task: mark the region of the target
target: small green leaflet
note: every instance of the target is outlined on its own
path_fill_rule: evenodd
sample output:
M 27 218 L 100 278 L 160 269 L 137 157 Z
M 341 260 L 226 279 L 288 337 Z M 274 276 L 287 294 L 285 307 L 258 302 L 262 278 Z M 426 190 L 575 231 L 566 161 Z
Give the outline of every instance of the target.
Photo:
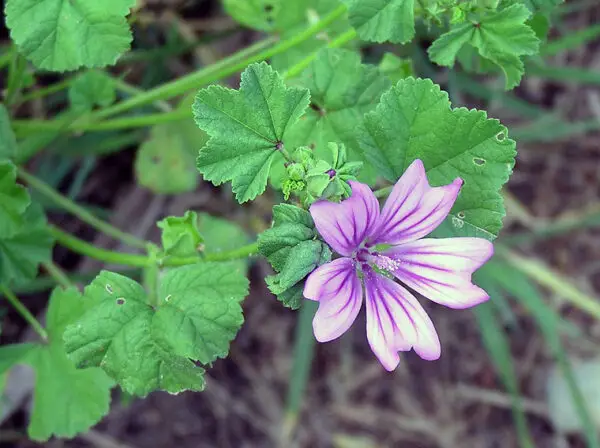
M 36 378 L 34 390 L 33 409 L 28 430 L 28 436 L 37 441 L 46 441 L 52 436 L 71 438 L 77 434 L 86 431 L 108 413 L 110 402 L 110 391 L 114 383 L 100 368 L 76 369 L 65 353 L 62 341 L 62 334 L 67 323 L 77 319 L 83 310 L 80 294 L 74 289 L 65 290 L 58 288 L 53 291 L 48 312 L 47 328 L 50 339 L 49 343 L 9 345 L 0 348 L 0 374 L 14 365 L 21 363 L 30 365 L 35 370 Z M 61 407 L 62 412 L 57 412 L 57 402 Z
M 510 90 L 519 84 L 524 71 L 524 66 L 521 56 L 532 55 L 538 52 L 540 42 L 532 28 L 525 23 L 531 14 L 527 8 L 519 3 L 497 12 L 490 12 L 484 15 L 477 23 L 467 22 L 453 26 L 449 31 L 438 38 L 428 50 L 431 60 L 442 66 L 453 66 L 459 52 L 464 45 L 469 44 L 476 48 L 481 56 L 499 66 L 503 71 L 506 77 L 506 89 Z
M 18 46 L 21 52 L 39 68 L 56 71 L 74 70 L 81 66 L 100 67 L 115 63 L 120 54 L 129 49 L 132 36 L 125 16 L 129 15 L 129 9 L 135 5 L 135 0 L 8 0 L 5 7 L 6 21 L 12 38 Z
M 15 156 L 17 148 L 16 138 L 10 124 L 10 120 L 8 112 L 3 104 L 0 104 L 0 160 L 9 159 L 13 158 Z
M 0 238 L 10 237 L 16 234 L 20 230 L 24 223 L 23 218 L 23 214 L 30 203 L 29 195 L 26 189 L 22 186 L 16 183 L 16 168 L 10 161 L 0 161 Z
M 278 152 L 285 144 L 288 130 L 304 112 L 309 103 L 309 90 L 286 87 L 278 73 L 265 63 L 250 65 L 243 73 L 239 91 L 229 89 L 214 85 L 198 92 L 193 108 L 196 124 L 211 136 L 208 144 L 201 149 L 197 161 L 198 168 L 204 177 L 217 185 L 230 180 L 237 200 L 242 203 L 253 199 L 265 190 L 271 165 Z
M 54 241 L 47 228 L 46 218 L 41 207 L 35 203 L 30 205 L 22 216 L 23 224 L 16 233 L 6 237 L 0 235 L 0 282 L 8 284 L 15 282 L 23 282 L 33 278 L 37 275 L 39 263 L 50 260 Z
M 199 258 L 200 245 L 204 240 L 198 229 L 198 217 L 195 211 L 187 211 L 183 217 L 170 216 L 158 222 L 157 225 L 161 230 L 161 240 L 163 248 L 165 254 L 184 257 L 198 255 Z
M 288 204 L 280 204 L 273 208 L 274 223 L 272 228 L 259 235 L 258 241 L 260 253 L 267 258 L 277 274 L 266 278 L 267 284 L 269 288 L 285 306 L 295 309 L 299 308 L 302 302 L 303 279 L 318 266 L 327 262 L 331 259 L 331 252 L 328 246 L 316 239 L 317 235 L 311 216 L 307 211 Z
M 197 127 L 192 118 L 190 109 L 193 101 L 193 96 L 187 96 L 178 106 L 177 110 L 185 110 L 190 111 L 190 117 L 176 122 L 156 125 L 151 129 L 149 138 L 141 145 L 137 153 L 135 163 L 135 171 L 138 182 L 143 186 L 158 194 L 175 194 L 192 191 L 197 187 L 199 175 L 195 167 L 195 161 L 199 150 L 208 140 L 208 135 Z
M 359 55 L 355 52 L 338 49 L 324 49 L 319 52 L 314 60 L 302 76 L 301 85 L 310 90 L 312 106 L 290 131 L 289 142 L 292 146 L 305 146 L 314 147 L 316 156 L 331 163 L 328 147 L 328 142 L 340 142 L 346 145 L 349 161 L 364 161 L 357 139 L 359 130 L 365 114 L 374 108 L 382 94 L 390 87 L 390 81 L 374 66 L 361 64 Z
M 84 112 L 92 110 L 94 106 L 108 107 L 116 101 L 116 93 L 115 84 L 112 78 L 104 72 L 99 70 L 90 70 L 78 76 L 70 86 L 68 92 L 68 96 L 72 107 L 78 111 Z
M 405 43 L 413 39 L 415 33 L 414 14 L 414 0 L 341 0 L 348 6 L 349 12 L 350 24 L 356 29 L 360 38 L 364 40 L 377 42 L 381 43 L 386 41 L 390 41 L 396 43 Z
M 447 221 L 456 235 L 482 237 L 492 240 L 498 235 L 505 212 L 502 197 L 499 190 L 508 179 L 514 165 L 516 143 L 507 137 L 507 129 L 494 119 L 488 119 L 485 112 L 463 108 L 452 109 L 447 94 L 430 80 L 407 78 L 383 95 L 377 109 L 366 115 L 361 144 L 368 159 L 387 180 L 395 183 L 413 160 L 421 159 L 425 166 L 430 183 L 435 186 L 450 184 L 456 177 L 462 177 L 464 184 Z
M 195 366 L 188 358 L 208 363 L 227 354 L 230 340 L 235 336 L 243 320 L 239 302 L 247 293 L 248 283 L 245 277 L 226 263 L 199 263 L 168 271 L 160 281 L 158 307 L 155 309 L 147 303 L 146 293 L 137 282 L 117 274 L 104 271 L 85 289 L 84 300 L 89 301 L 88 311 L 74 324 L 68 327 L 64 337 L 68 353 L 78 366 L 100 366 L 129 393 L 142 396 L 158 389 L 173 393 L 189 390 L 201 391 L 204 387 L 203 369 Z

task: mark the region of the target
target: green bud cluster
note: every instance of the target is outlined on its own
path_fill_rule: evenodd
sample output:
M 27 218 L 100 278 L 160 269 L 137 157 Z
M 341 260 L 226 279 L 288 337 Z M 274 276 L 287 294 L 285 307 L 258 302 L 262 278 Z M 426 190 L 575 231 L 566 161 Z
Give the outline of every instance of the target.
M 299 147 L 291 155 L 291 159 L 286 165 L 286 177 L 282 185 L 283 192 L 286 200 L 293 194 L 301 200 L 303 205 L 307 206 L 320 199 L 327 199 L 333 201 L 339 201 L 346 198 L 352 193 L 348 181 L 355 180 L 362 167 L 362 162 L 348 162 L 347 157 L 347 152 L 344 144 L 328 143 L 329 161 L 316 158 L 313 150 L 308 147 Z

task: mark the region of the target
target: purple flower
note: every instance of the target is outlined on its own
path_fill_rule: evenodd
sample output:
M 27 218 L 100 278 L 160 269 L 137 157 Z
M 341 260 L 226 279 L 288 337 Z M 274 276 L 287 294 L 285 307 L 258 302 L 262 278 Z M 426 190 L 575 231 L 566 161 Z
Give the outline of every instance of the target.
M 416 159 L 397 182 L 381 211 L 377 199 L 368 186 L 357 182 L 350 182 L 352 197 L 340 203 L 322 201 L 312 204 L 310 211 L 319 232 L 323 238 L 341 257 L 318 268 L 310 274 L 305 284 L 304 295 L 307 299 L 319 301 L 319 307 L 313 321 L 314 335 L 319 342 L 326 342 L 338 338 L 352 325 L 360 310 L 364 296 L 366 300 L 367 336 L 371 348 L 385 368 L 390 371 L 395 369 L 399 362 L 398 352 L 413 349 L 423 359 L 434 360 L 439 358 L 441 351 L 439 340 L 431 319 L 409 290 L 392 280 L 392 276 L 413 290 L 435 302 L 452 308 L 463 309 L 486 301 L 489 297 L 486 292 L 472 283 L 471 278 L 473 272 L 484 264 L 493 254 L 493 246 L 488 240 L 477 238 L 457 238 L 439 239 L 423 238 L 434 230 L 448 215 L 461 188 L 462 181 L 459 177 L 449 185 L 434 188 L 429 185 L 422 162 Z

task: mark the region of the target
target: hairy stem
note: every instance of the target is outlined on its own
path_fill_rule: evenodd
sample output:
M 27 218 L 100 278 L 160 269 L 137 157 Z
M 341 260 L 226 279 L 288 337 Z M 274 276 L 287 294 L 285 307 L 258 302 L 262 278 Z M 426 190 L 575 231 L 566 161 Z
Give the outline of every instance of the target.
M 8 301 L 15 309 L 31 326 L 39 335 L 44 341 L 48 341 L 48 334 L 40 323 L 33 315 L 23 304 L 18 298 L 7 286 L 1 285 L 0 290 L 5 297 Z

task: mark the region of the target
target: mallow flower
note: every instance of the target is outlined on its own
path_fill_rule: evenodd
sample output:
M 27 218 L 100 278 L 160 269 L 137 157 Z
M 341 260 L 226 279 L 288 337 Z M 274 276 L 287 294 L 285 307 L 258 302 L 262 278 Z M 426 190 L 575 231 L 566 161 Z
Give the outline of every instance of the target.
M 485 291 L 471 282 L 472 273 L 484 264 L 493 254 L 493 246 L 489 241 L 479 238 L 462 237 L 441 239 L 426 238 L 448 215 L 459 193 L 462 183 L 459 177 L 447 186 L 431 187 L 427 179 L 423 163 L 416 159 L 397 182 L 381 210 L 377 199 L 368 186 L 358 182 L 350 182 L 352 193 L 348 199 L 338 203 L 318 201 L 309 208 L 319 234 L 340 257 L 314 270 L 307 279 L 304 290 L 305 298 L 320 302 L 313 323 L 315 338 L 321 342 L 333 341 L 347 331 L 357 317 L 364 299 L 366 306 L 367 338 L 373 352 L 388 371 L 394 370 L 399 363 L 399 352 L 413 349 L 423 360 L 439 359 L 441 351 L 439 339 L 431 319 L 408 288 L 437 303 L 451 308 L 464 309 L 486 301 L 489 297 Z

